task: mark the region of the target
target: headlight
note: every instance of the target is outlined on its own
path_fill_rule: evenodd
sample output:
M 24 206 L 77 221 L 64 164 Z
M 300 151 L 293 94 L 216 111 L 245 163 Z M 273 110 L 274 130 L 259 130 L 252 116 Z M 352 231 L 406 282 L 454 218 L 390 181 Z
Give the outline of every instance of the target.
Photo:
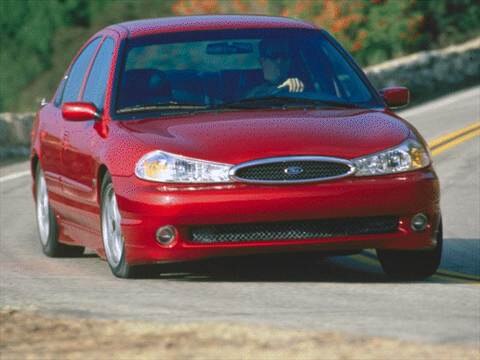
M 352 160 L 356 168 L 355 176 L 367 176 L 388 174 L 409 171 L 422 168 L 428 166 L 431 162 L 428 152 L 420 143 L 412 139 L 409 139 L 397 147 L 378 153 L 355 159 Z
M 142 179 L 161 182 L 186 183 L 207 183 L 230 182 L 229 173 L 231 165 L 205 161 L 181 156 L 160 151 L 153 151 L 143 156 L 136 165 L 135 172 L 136 176 Z

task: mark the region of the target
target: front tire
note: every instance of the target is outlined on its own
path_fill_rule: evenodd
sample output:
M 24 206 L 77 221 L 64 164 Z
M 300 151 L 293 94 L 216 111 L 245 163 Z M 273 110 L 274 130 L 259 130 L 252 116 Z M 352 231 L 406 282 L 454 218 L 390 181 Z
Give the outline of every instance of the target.
M 431 276 L 436 272 L 440 264 L 443 245 L 443 233 L 442 222 L 440 221 L 436 235 L 437 244 L 435 248 L 430 250 L 406 251 L 381 250 L 377 249 L 377 255 L 380 262 L 385 273 L 392 278 L 398 280 L 422 280 Z
M 123 278 L 140 278 L 149 277 L 153 275 L 151 266 L 130 266 L 126 260 L 125 251 L 125 245 L 124 238 L 121 227 L 121 217 L 112 183 L 111 176 L 107 173 L 103 178 L 101 190 L 101 222 L 102 238 L 107 262 L 112 272 L 116 277 Z
M 48 195 L 47 187 L 43 171 L 39 164 L 36 169 L 35 181 L 36 215 L 40 241 L 43 253 L 50 257 L 77 257 L 82 255 L 84 251 L 84 247 L 78 246 L 70 246 L 59 242 L 58 239 L 59 235 L 58 230 L 58 225 L 56 221 L 55 215 L 50 205 Z

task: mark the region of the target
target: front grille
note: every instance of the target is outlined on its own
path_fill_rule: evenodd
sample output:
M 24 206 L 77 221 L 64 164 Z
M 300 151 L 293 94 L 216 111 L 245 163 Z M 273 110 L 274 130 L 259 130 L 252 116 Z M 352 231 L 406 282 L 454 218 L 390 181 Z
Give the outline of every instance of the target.
M 299 182 L 321 180 L 336 178 L 348 175 L 352 172 L 352 168 L 346 161 L 340 160 L 318 159 L 314 158 L 310 159 L 287 159 L 282 160 L 268 159 L 264 161 L 256 161 L 239 165 L 234 171 L 234 175 L 239 181 L 264 182 L 276 182 L 280 183 L 287 182 Z
M 223 243 L 272 241 L 310 239 L 326 238 L 342 236 L 372 234 L 389 233 L 396 232 L 398 225 L 398 217 L 367 217 L 363 218 L 329 219 L 302 221 L 259 223 L 227 224 L 192 227 L 190 230 L 191 242 L 204 244 Z

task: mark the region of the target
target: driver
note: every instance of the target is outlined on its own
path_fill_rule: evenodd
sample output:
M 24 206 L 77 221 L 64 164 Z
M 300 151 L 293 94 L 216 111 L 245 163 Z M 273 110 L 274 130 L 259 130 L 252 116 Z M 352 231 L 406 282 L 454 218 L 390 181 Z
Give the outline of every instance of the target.
M 247 94 L 247 97 L 260 97 L 274 94 L 284 89 L 291 93 L 300 92 L 304 92 L 304 85 L 302 81 L 295 77 L 290 77 L 291 63 L 291 53 L 287 42 L 279 40 L 264 39 L 259 44 L 259 59 L 263 72 L 264 82 L 250 90 Z

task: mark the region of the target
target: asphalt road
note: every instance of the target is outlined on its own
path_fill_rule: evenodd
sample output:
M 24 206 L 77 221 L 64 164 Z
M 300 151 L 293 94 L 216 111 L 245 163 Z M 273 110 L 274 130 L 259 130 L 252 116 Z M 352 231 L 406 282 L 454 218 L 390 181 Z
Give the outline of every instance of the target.
M 377 262 L 370 252 L 348 257 L 337 257 L 310 263 L 281 259 L 268 263 L 251 260 L 212 261 L 186 265 L 169 265 L 158 278 L 146 280 L 120 280 L 113 277 L 105 262 L 92 254 L 76 259 L 50 259 L 42 255 L 37 234 L 29 176 L 10 177 L 29 168 L 27 162 L 0 168 L 0 305 L 36 309 L 49 313 L 58 313 L 84 317 L 147 320 L 165 323 L 182 322 L 224 321 L 281 326 L 306 329 L 333 330 L 362 335 L 373 335 L 420 341 L 473 343 L 480 346 L 480 194 L 480 137 L 476 136 L 435 156 L 434 161 L 442 185 L 442 206 L 446 244 L 441 269 L 438 274 L 424 282 L 406 283 L 390 282 L 383 274 Z M 480 120 L 480 86 L 402 113 L 429 141 Z

